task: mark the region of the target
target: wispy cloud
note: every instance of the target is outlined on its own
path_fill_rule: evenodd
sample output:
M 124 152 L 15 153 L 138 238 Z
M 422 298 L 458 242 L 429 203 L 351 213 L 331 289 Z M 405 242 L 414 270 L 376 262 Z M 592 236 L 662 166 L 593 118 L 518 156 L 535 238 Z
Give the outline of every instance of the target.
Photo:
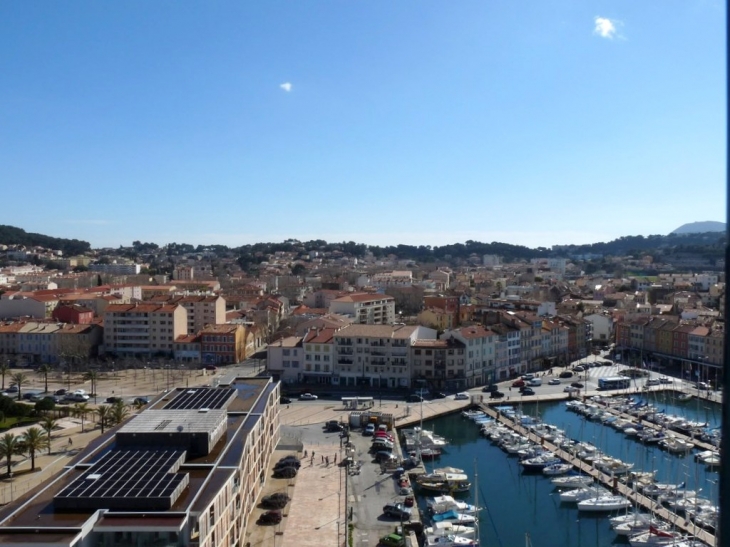
M 292 90 L 293 86 L 290 82 L 281 83 L 279 87 L 286 92 L 290 92 Z
M 594 19 L 594 34 L 607 39 L 611 39 L 622 36 L 618 32 L 618 28 L 622 22 L 603 17 L 597 16 Z

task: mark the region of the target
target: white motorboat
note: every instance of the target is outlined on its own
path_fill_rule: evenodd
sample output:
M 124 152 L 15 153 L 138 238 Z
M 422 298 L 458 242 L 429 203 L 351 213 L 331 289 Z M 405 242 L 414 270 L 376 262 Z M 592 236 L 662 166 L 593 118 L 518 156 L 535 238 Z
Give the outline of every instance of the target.
M 558 477 L 551 479 L 552 484 L 560 488 L 570 489 L 577 488 L 585 488 L 593 483 L 593 478 L 587 475 L 567 475 L 569 476 Z
M 631 502 L 626 498 L 622 496 L 610 495 L 605 495 L 586 499 L 578 502 L 578 511 L 595 512 L 607 512 L 617 510 L 625 509 L 631 506 Z
M 475 506 L 455 499 L 449 495 L 440 495 L 442 496 L 437 496 L 427 501 L 427 508 L 434 514 L 439 514 L 454 510 L 466 514 L 476 514 L 479 509 Z
M 675 453 L 686 453 L 691 451 L 694 447 L 694 443 L 685 440 L 677 437 L 671 436 L 667 436 L 667 437 L 659 441 L 659 446 L 664 449 L 670 452 Z
M 593 466 L 600 471 L 609 475 L 620 475 L 628 473 L 635 465 L 632 463 L 626 463 L 616 458 L 605 457 L 594 460 Z
M 686 538 L 677 533 L 669 531 L 656 529 L 652 526 L 649 531 L 634 535 L 629 538 L 629 544 L 633 547 L 667 546 L 678 547 L 687 545 L 691 545 Z
M 652 526 L 656 529 L 665 531 L 669 529 L 669 525 L 647 514 L 640 513 L 628 514 L 629 519 L 616 524 L 611 522 L 612 529 L 618 536 L 632 536 L 649 531 Z
M 474 525 L 477 521 L 476 516 L 464 514 L 454 510 L 452 510 L 447 512 L 438 514 L 432 517 L 434 522 L 450 522 L 454 524 L 465 525 Z
M 565 491 L 560 493 L 560 502 L 575 503 L 588 499 L 595 498 L 602 495 L 608 495 L 608 490 L 607 490 L 601 486 L 593 486 L 586 488 L 574 489 Z
M 424 533 L 427 535 L 439 535 L 443 536 L 448 535 L 456 535 L 467 538 L 472 538 L 476 537 L 476 531 L 475 527 L 458 524 L 448 521 L 444 521 L 442 522 L 435 522 L 432 526 L 424 528 Z
M 475 539 L 456 535 L 427 535 L 424 545 L 427 547 L 477 547 L 478 545 Z
M 563 463 L 557 463 L 555 464 L 549 465 L 543 468 L 542 473 L 547 476 L 554 476 L 563 475 L 571 471 L 573 468 L 571 464 Z

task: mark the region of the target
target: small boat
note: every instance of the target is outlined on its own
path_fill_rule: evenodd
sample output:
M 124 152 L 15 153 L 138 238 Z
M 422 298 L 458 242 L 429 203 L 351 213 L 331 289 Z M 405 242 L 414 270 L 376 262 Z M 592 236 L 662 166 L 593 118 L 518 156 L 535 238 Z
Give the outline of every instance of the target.
M 627 514 L 628 518 L 616 523 L 611 518 L 611 526 L 613 530 L 617 535 L 626 537 L 635 535 L 646 532 L 652 527 L 656 529 L 665 531 L 669 529 L 669 525 L 655 518 L 648 514 L 642 513 Z
M 435 515 L 434 514 L 432 518 L 434 522 L 451 522 L 452 524 L 467 525 L 473 524 L 477 522 L 476 516 L 463 514 L 455 510 L 451 510 L 446 512 Z
M 631 502 L 626 498 L 622 496 L 610 495 L 606 495 L 597 497 L 585 499 L 578 502 L 578 511 L 595 512 L 608 512 L 627 508 L 631 506 Z
M 680 402 L 687 402 L 693 399 L 694 396 L 690 393 L 683 392 L 678 395 L 676 399 Z
M 590 486 L 592 487 L 575 489 L 564 491 L 559 494 L 560 500 L 561 502 L 574 503 L 587 499 L 591 499 L 603 495 L 608 495 L 610 492 L 601 486 Z
M 593 482 L 593 478 L 587 475 L 570 475 L 568 476 L 558 477 L 551 479 L 552 484 L 560 488 L 570 489 L 579 488 L 583 488 L 592 484 Z
M 661 530 L 651 525 L 649 531 L 631 536 L 628 543 L 633 547 L 666 546 L 678 547 L 686 545 L 691 545 L 680 534 L 665 530 Z
M 466 514 L 476 514 L 479 510 L 479 508 L 473 505 L 455 499 L 449 495 L 443 495 L 441 496 L 437 496 L 427 501 L 427 506 L 430 512 L 434 514 L 444 513 L 453 510 Z
M 467 492 L 471 488 L 471 484 L 468 479 L 467 475 L 460 473 L 445 473 L 439 474 L 422 475 L 416 479 L 417 484 L 424 490 L 448 494 L 458 492 Z
M 544 475 L 549 476 L 553 476 L 564 475 L 572 470 L 572 465 L 565 463 L 557 463 L 544 467 L 542 471 Z
M 547 453 L 542 455 L 520 461 L 520 465 L 522 465 L 524 471 L 528 472 L 531 471 L 541 471 L 546 467 L 552 465 L 563 463 L 562 461 L 551 453 Z
M 595 468 L 604 473 L 610 475 L 620 475 L 628 473 L 635 465 L 632 463 L 626 463 L 616 458 L 605 457 L 594 460 L 593 464 Z
M 440 457 L 442 453 L 440 449 L 436 448 L 426 448 L 419 451 L 413 451 L 408 454 L 413 457 L 417 457 L 420 452 L 421 459 L 426 460 L 435 459 Z
M 476 535 L 476 529 L 473 527 L 454 523 L 450 521 L 445 521 L 441 522 L 435 522 L 432 526 L 424 528 L 424 533 L 427 535 L 456 535 L 468 538 L 474 538 Z
M 456 535 L 427 535 L 424 544 L 425 547 L 477 547 L 478 545 L 475 539 Z
M 694 443 L 672 436 L 668 436 L 658 442 L 659 446 L 664 449 L 670 452 L 675 453 L 686 453 L 691 451 L 694 447 Z

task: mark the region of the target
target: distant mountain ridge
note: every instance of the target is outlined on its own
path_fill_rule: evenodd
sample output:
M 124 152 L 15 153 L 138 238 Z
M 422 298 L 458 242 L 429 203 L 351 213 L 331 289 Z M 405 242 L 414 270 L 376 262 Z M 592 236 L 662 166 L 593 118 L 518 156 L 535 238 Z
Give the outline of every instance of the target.
M 22 229 L 16 227 L 5 225 L 0 225 L 0 244 L 9 245 L 20 245 L 32 247 L 36 246 L 63 251 L 64 255 L 73 255 L 80 254 L 92 250 L 89 242 L 73 239 L 58 238 L 36 233 L 29 233 Z
M 683 225 L 671 232 L 673 234 L 691 234 L 696 233 L 719 232 L 726 232 L 726 223 L 715 221 L 696 221 L 698 222 L 687 223 Z

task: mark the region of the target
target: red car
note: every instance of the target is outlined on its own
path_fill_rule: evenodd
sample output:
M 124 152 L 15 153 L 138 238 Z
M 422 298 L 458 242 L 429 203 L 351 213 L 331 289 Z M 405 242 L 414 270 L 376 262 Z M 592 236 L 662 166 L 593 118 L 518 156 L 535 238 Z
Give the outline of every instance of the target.
M 526 385 L 524 380 L 520 379 L 518 379 L 512 383 L 512 387 L 518 387 L 516 388 L 523 387 Z

